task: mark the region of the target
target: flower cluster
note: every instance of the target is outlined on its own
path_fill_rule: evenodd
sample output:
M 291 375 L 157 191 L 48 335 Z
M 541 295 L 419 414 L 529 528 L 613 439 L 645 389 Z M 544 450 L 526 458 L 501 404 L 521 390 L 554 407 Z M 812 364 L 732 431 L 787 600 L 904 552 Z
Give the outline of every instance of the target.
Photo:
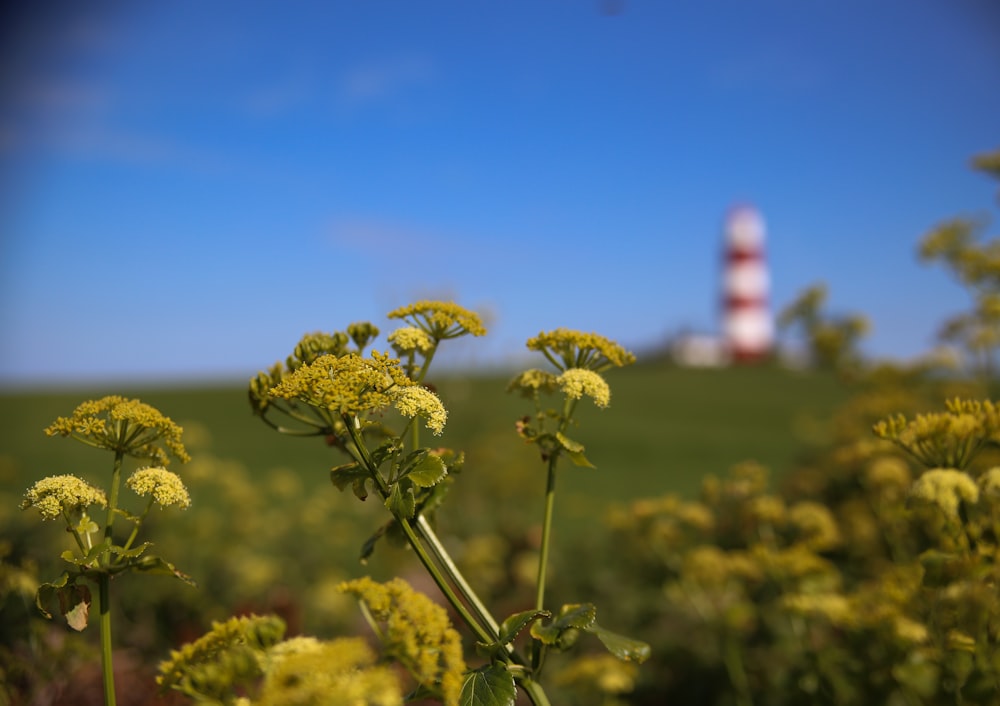
M 527 347 L 531 350 L 542 352 L 559 370 L 565 371 L 572 368 L 580 368 L 599 372 L 614 367 L 622 367 L 635 362 L 635 356 L 614 341 L 594 333 L 586 333 L 563 328 L 559 328 L 549 332 L 543 332 L 527 341 Z
M 191 502 L 189 494 L 179 476 L 163 468 L 151 467 L 137 470 L 127 479 L 126 484 L 141 497 L 151 494 L 153 499 L 162 507 L 177 505 L 182 508 L 190 507 Z
M 225 702 L 235 686 L 260 677 L 262 673 L 257 653 L 279 643 L 285 631 L 285 623 L 279 617 L 250 615 L 213 623 L 210 631 L 193 642 L 185 644 L 178 650 L 171 651 L 169 660 L 161 662 L 156 682 L 164 689 L 171 688 L 197 698 Z
M 959 520 L 959 503 L 975 504 L 979 501 L 980 488 L 973 479 L 964 472 L 952 469 L 934 469 L 924 472 L 911 486 L 910 493 L 911 497 L 938 507 L 945 516 L 952 520 Z
M 91 505 L 107 506 L 105 492 L 72 475 L 56 475 L 39 480 L 28 490 L 21 504 L 22 510 L 32 506 L 39 511 L 43 519 L 54 519 Z
M 435 348 L 435 341 L 427 331 L 413 326 L 406 326 L 398 329 L 388 336 L 388 340 L 398 354 L 403 355 L 418 351 L 422 354 L 430 353 Z
M 189 461 L 189 457 L 181 441 L 182 428 L 151 406 L 136 399 L 130 399 L 120 396 L 107 396 L 100 399 L 87 401 L 79 405 L 69 417 L 59 417 L 44 431 L 48 436 L 70 436 L 89 445 L 110 450 L 125 455 L 152 460 L 156 465 L 165 466 L 169 463 L 168 456 L 172 456 L 183 462 Z
M 388 318 L 405 320 L 415 327 L 427 333 L 435 342 L 468 334 L 475 336 L 485 335 L 486 330 L 479 315 L 452 302 L 432 301 L 420 301 L 394 310 L 388 314 Z
M 402 706 L 403 700 L 398 678 L 388 665 L 376 665 L 376 655 L 362 638 L 341 638 L 324 642 L 310 637 L 295 637 L 278 644 L 269 650 L 265 659 L 265 674 L 258 698 L 254 700 L 255 706 L 283 706 L 287 704 L 322 704 L 330 706 Z
M 465 667 L 460 637 L 451 625 L 446 611 L 426 596 L 412 589 L 407 582 L 399 577 L 381 585 L 366 577 L 341 584 L 341 590 L 354 595 L 365 604 L 374 619 L 384 624 L 384 632 L 381 636 L 384 652 L 401 663 L 425 689 L 438 694 L 446 706 L 456 706 L 459 702 Z
M 291 372 L 268 392 L 272 396 L 292 400 L 299 400 L 311 406 L 345 416 L 357 416 L 379 411 L 391 405 L 393 401 L 387 390 L 395 385 L 406 386 L 413 384 L 398 366 L 398 361 L 378 352 L 373 352 L 368 359 L 356 354 L 348 354 L 343 356 L 323 355 Z
M 571 368 L 564 371 L 557 379 L 558 384 L 567 397 L 574 399 L 579 399 L 585 394 L 593 400 L 596 406 L 603 408 L 607 407 L 610 402 L 610 388 L 604 378 L 594 371 L 582 368 Z
M 415 386 L 398 386 L 390 388 L 388 392 L 395 408 L 401 414 L 409 418 L 413 418 L 419 415 L 425 419 L 427 428 L 437 435 L 442 434 L 447 418 L 447 412 L 443 404 L 436 394 L 423 387 Z
M 946 402 L 946 412 L 938 413 L 918 414 L 911 421 L 901 414 L 880 421 L 872 428 L 876 436 L 893 442 L 915 457 L 928 468 L 947 468 L 964 469 L 987 443 L 997 441 L 1000 436 L 1000 407 L 989 401 L 960 400 L 956 399 Z

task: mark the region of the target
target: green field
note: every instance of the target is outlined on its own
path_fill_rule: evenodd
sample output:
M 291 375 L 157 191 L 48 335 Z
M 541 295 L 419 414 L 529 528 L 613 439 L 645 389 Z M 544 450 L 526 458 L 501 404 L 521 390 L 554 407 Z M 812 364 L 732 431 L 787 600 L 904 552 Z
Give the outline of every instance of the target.
M 586 445 L 588 456 L 598 469 L 568 468 L 560 485 L 562 511 L 571 515 L 608 502 L 675 491 L 688 495 L 696 494 L 705 473 L 723 473 L 734 463 L 752 459 L 770 468 L 776 477 L 790 469 L 802 448 L 801 429 L 824 418 L 848 393 L 832 376 L 769 367 L 699 370 L 648 364 L 611 372 L 612 405 L 604 411 L 583 403 L 574 437 Z M 251 415 L 243 386 L 174 386 L 81 388 L 68 391 L 11 392 L 0 394 L 0 486 L 8 492 L 26 487 L 37 478 L 58 473 L 104 474 L 107 458 L 68 441 L 46 437 L 41 430 L 57 416 L 68 414 L 80 401 L 111 393 L 141 398 L 186 427 L 186 440 L 194 454 L 205 448 L 218 457 L 239 460 L 255 475 L 277 467 L 291 468 L 325 485 L 327 468 L 340 461 L 320 440 L 289 438 L 273 432 Z M 528 401 L 505 393 L 506 375 L 476 375 L 435 380 L 437 388 L 449 411 L 449 422 L 440 444 L 467 451 L 467 469 L 461 480 L 471 493 L 479 484 L 486 493 L 503 479 L 479 479 L 479 473 L 502 473 L 513 464 L 529 467 L 509 475 L 520 479 L 537 477 L 540 489 L 544 472 L 530 448 L 523 446 L 513 429 L 514 420 L 532 410 Z

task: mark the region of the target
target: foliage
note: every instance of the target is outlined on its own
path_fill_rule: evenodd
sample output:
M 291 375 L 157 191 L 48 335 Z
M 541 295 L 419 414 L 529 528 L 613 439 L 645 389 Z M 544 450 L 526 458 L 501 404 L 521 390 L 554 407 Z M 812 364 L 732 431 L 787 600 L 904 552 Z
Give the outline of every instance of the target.
M 816 284 L 806 289 L 778 315 L 779 327 L 785 329 L 800 327 L 804 336 L 812 364 L 826 369 L 835 370 L 844 375 L 852 375 L 863 361 L 857 344 L 868 333 L 870 325 L 867 319 L 860 315 L 834 316 L 822 311 L 828 295 L 826 284 Z
M 924 262 L 941 262 L 967 290 L 972 301 L 970 309 L 945 321 L 940 330 L 939 337 L 943 342 L 956 345 L 965 350 L 975 369 L 987 377 L 992 377 L 996 367 L 996 352 L 1000 343 L 1000 239 L 981 240 L 987 224 L 982 218 L 965 216 L 952 218 L 938 225 L 923 237 L 919 246 L 919 255 Z M 977 155 L 972 162 L 972 168 L 1000 181 L 1000 150 Z

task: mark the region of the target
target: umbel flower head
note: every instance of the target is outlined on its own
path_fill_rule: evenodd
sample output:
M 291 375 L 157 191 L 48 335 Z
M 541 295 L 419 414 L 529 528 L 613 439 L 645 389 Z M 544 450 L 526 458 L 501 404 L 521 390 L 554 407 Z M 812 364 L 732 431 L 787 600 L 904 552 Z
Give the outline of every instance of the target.
M 394 407 L 403 415 L 410 418 L 421 416 L 426 420 L 426 427 L 438 436 L 442 433 L 447 419 L 447 412 L 443 404 L 436 394 L 421 386 L 413 385 L 409 386 L 395 386 L 389 389 L 389 394 L 393 401 Z
M 412 418 L 418 415 L 425 418 L 427 427 L 437 434 L 442 432 L 448 415 L 439 398 L 432 392 L 416 385 L 399 366 L 399 360 L 373 350 L 370 359 L 356 354 L 349 354 L 339 357 L 321 356 L 310 364 L 305 364 L 286 376 L 268 392 L 272 396 L 292 400 L 299 400 L 311 406 L 343 416 L 363 416 L 393 406 L 403 415 Z
M 126 481 L 127 485 L 141 497 L 151 494 L 154 501 L 162 507 L 177 505 L 182 508 L 188 508 L 191 503 L 189 493 L 178 475 L 163 468 L 150 467 L 136 470 Z
M 425 332 L 436 342 L 469 334 L 476 336 L 485 335 L 486 330 L 479 315 L 452 302 L 432 301 L 420 301 L 394 310 L 388 314 L 388 318 L 400 319 Z
M 617 343 L 595 333 L 586 333 L 563 328 L 559 328 L 549 332 L 543 332 L 527 341 L 527 348 L 543 353 L 559 370 L 566 371 L 573 368 L 578 368 L 599 372 L 615 367 L 621 367 L 635 362 L 635 356 Z
M 158 466 L 168 466 L 170 455 L 185 463 L 190 459 L 181 441 L 182 428 L 151 406 L 136 399 L 129 399 L 119 396 L 107 396 L 100 399 L 87 401 L 79 405 L 70 417 L 59 417 L 44 431 L 48 436 L 69 436 L 94 447 L 107 449 L 128 456 L 149 459 Z
M 341 591 L 353 594 L 366 605 L 373 618 L 385 626 L 381 638 L 386 655 L 398 660 L 422 686 L 439 695 L 446 706 L 456 706 L 459 702 L 465 665 L 460 637 L 451 625 L 446 611 L 423 594 L 413 590 L 407 582 L 397 577 L 382 585 L 366 577 L 340 584 Z
M 435 344 L 434 340 L 428 332 L 414 326 L 406 326 L 398 329 L 388 336 L 388 340 L 398 354 L 403 355 L 418 351 L 424 355 L 434 349 Z
M 27 492 L 25 498 L 20 504 L 21 509 L 36 508 L 44 520 L 57 518 L 64 513 L 69 514 L 91 505 L 99 505 L 103 507 L 107 505 L 106 497 L 103 491 L 72 475 L 57 475 L 38 480 Z
M 924 472 L 912 485 L 910 492 L 912 498 L 937 506 L 946 517 L 952 520 L 959 520 L 959 503 L 976 504 L 980 496 L 980 488 L 972 478 L 962 471 L 951 469 L 934 469 Z
M 893 442 L 916 458 L 928 468 L 966 468 L 978 452 L 988 443 L 997 441 L 1000 434 L 1000 409 L 990 401 L 957 400 L 946 401 L 946 412 L 940 413 L 919 414 L 911 421 L 901 414 L 878 422 L 873 429 L 875 435 Z
M 574 399 L 579 399 L 586 394 L 591 398 L 596 406 L 603 408 L 607 407 L 610 402 L 610 387 L 601 375 L 591 370 L 580 368 L 571 368 L 566 370 L 557 378 L 558 384 L 567 397 Z

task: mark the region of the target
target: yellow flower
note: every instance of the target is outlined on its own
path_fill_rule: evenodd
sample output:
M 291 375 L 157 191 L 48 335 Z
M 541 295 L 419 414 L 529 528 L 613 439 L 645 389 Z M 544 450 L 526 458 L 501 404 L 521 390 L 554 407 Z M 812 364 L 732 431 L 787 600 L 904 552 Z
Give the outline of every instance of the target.
M 983 491 L 988 497 L 995 498 L 1000 498 L 1000 467 L 992 467 L 980 475 L 978 480 Z
M 452 302 L 430 301 L 419 301 L 410 305 L 398 308 L 388 314 L 388 318 L 401 319 L 424 331 L 436 341 L 453 338 L 468 334 L 475 336 L 485 335 L 486 331 L 479 315 Z
M 129 399 L 119 396 L 107 396 L 100 399 L 87 401 L 78 406 L 71 416 L 57 418 L 44 432 L 50 436 L 70 436 L 89 445 L 140 458 L 148 458 L 158 465 L 165 466 L 169 463 L 168 454 L 185 463 L 189 457 L 181 441 L 182 428 L 151 406 L 136 399 Z
M 507 387 L 507 392 L 518 390 L 523 397 L 533 398 L 540 392 L 550 393 L 556 390 L 558 386 L 558 377 L 552 373 L 535 369 L 530 369 L 521 373 L 510 382 Z
M 383 353 L 372 352 L 370 359 L 352 353 L 341 356 L 323 355 L 289 373 L 268 392 L 272 396 L 292 400 L 297 399 L 311 406 L 341 415 L 360 415 L 378 411 L 392 405 L 393 399 L 386 390 L 396 385 L 405 386 L 413 384 L 398 365 L 398 361 Z
M 841 536 L 837 523 L 829 509 L 823 504 L 810 501 L 802 501 L 791 507 L 788 513 L 788 522 L 800 531 L 803 543 L 814 551 L 824 551 L 837 546 L 841 543 Z
M 398 354 L 402 355 L 417 351 L 423 354 L 427 354 L 435 348 L 435 342 L 429 333 L 422 329 L 412 326 L 399 328 L 388 336 L 388 341 L 392 344 L 393 348 Z
M 56 475 L 39 480 L 27 491 L 25 499 L 20 504 L 21 509 L 35 507 L 45 520 L 58 518 L 63 512 L 67 513 L 95 504 L 103 507 L 107 505 L 105 492 L 72 475 Z
M 587 333 L 563 328 L 559 328 L 552 331 L 539 333 L 539 335 L 528 340 L 527 345 L 528 349 L 542 352 L 559 370 L 567 370 L 571 368 L 581 368 L 598 372 L 614 367 L 621 367 L 635 362 L 635 356 L 617 343 L 595 333 Z
M 284 706 L 290 704 L 323 704 L 327 706 L 402 706 L 403 698 L 397 676 L 388 665 L 376 665 L 376 656 L 362 638 L 339 638 L 325 643 L 310 637 L 296 637 L 276 645 L 269 650 L 265 659 L 265 676 L 259 696 L 255 703 L 259 706 Z
M 603 408 L 607 407 L 610 402 L 610 387 L 601 375 L 591 370 L 580 368 L 571 368 L 564 371 L 557 379 L 562 390 L 569 398 L 579 399 L 585 394 L 593 399 L 596 406 Z
M 427 428 L 437 435 L 442 434 L 447 418 L 447 411 L 438 396 L 424 387 L 414 385 L 410 386 L 394 387 L 389 389 L 389 395 L 393 401 L 394 407 L 402 414 L 407 417 L 412 418 L 418 415 L 424 417 Z
M 881 438 L 892 441 L 912 455 L 929 468 L 943 467 L 961 469 L 966 468 L 978 452 L 990 441 L 996 441 L 1000 432 L 1000 409 L 990 401 L 956 400 L 946 401 L 946 412 L 940 413 L 919 414 L 911 421 L 901 414 L 878 422 L 873 428 L 874 433 Z
M 973 479 L 964 472 L 952 469 L 935 469 L 924 472 L 913 484 L 910 491 L 912 497 L 937 506 L 947 518 L 959 520 L 958 510 L 960 501 L 970 504 L 978 503 L 979 498 L 979 488 Z
M 381 585 L 365 577 L 341 584 L 341 590 L 354 595 L 365 604 L 374 619 L 386 625 L 381 636 L 385 653 L 400 662 L 422 686 L 439 695 L 446 706 L 458 705 L 466 667 L 459 635 L 451 625 L 446 611 L 426 596 L 414 590 L 403 579 L 395 578 Z
M 176 504 L 182 508 L 188 508 L 191 502 L 189 494 L 179 476 L 163 468 L 150 467 L 137 470 L 127 479 L 126 484 L 141 497 L 152 493 L 153 499 L 162 507 Z

